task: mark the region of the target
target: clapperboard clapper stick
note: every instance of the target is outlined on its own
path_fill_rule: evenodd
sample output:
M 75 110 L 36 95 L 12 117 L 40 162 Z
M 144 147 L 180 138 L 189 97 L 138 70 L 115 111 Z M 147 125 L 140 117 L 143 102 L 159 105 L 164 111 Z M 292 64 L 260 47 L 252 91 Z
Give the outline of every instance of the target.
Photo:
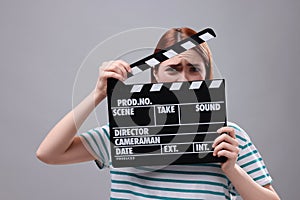
M 107 88 L 108 110 L 110 129 L 111 153 L 112 163 L 113 167 L 135 167 L 140 166 L 163 165 L 186 164 L 212 162 L 223 162 L 226 160 L 223 156 L 219 158 L 212 155 L 213 150 L 212 145 L 214 140 L 219 135 L 216 131 L 227 124 L 226 115 L 225 83 L 224 79 L 196 81 L 165 83 L 143 84 L 126 85 L 122 82 L 115 79 L 109 78 Z M 213 30 L 208 28 L 161 51 L 146 57 L 132 64 L 132 74 L 127 77 L 134 76 L 162 62 L 213 38 L 216 36 Z

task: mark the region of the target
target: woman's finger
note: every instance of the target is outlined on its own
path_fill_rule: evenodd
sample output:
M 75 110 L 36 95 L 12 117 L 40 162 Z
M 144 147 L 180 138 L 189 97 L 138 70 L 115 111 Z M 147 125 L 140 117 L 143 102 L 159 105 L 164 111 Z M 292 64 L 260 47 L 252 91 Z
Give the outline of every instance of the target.
M 131 73 L 132 70 L 131 69 L 130 65 L 126 62 L 122 60 L 118 60 L 123 66 L 126 70 L 127 72 Z
M 217 132 L 221 134 L 222 133 L 226 133 L 232 137 L 232 138 L 236 138 L 235 133 L 235 129 L 231 127 L 223 127 L 217 130 Z
M 115 72 L 109 71 L 107 71 L 102 74 L 102 75 L 104 79 L 113 78 L 117 79 L 121 81 L 125 80 L 124 79 L 124 77 L 120 74 Z
M 213 143 L 212 146 L 214 148 L 219 144 L 222 142 L 225 142 L 230 144 L 234 146 L 238 146 L 239 145 L 237 140 L 226 134 L 221 134 L 223 135 L 218 136 Z
M 108 64 L 106 68 L 103 70 L 108 71 L 115 72 L 119 74 L 123 77 L 123 79 L 124 81 L 127 77 L 128 72 L 127 70 L 128 66 L 130 68 L 129 64 L 126 63 L 126 62 L 119 60 Z
M 214 156 L 218 154 L 219 151 L 225 150 L 231 152 L 233 152 L 237 154 L 239 153 L 239 148 L 236 146 L 230 144 L 226 142 L 223 142 L 219 144 L 214 148 L 213 156 L 214 154 Z
M 234 152 L 227 151 L 225 150 L 220 150 L 222 151 L 218 151 L 217 156 L 219 157 L 223 156 L 229 159 L 233 159 L 232 160 L 236 159 L 238 154 L 237 154 Z

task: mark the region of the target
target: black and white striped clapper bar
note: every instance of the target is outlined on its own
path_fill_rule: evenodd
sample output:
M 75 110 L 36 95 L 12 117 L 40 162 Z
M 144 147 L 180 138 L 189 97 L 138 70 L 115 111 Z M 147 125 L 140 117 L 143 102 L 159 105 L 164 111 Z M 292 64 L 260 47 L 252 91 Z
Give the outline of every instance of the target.
M 115 79 L 108 79 L 107 97 L 110 132 L 112 167 L 135 167 L 140 166 L 163 165 L 185 164 L 209 162 L 223 162 L 225 158 L 217 158 L 212 155 L 213 150 L 212 146 L 213 142 L 218 135 L 217 129 L 226 125 L 225 79 L 180 82 L 126 85 L 122 82 Z M 213 38 L 216 36 L 213 30 L 208 28 L 159 52 L 146 57 L 132 64 L 132 74 L 128 76 L 134 76 L 166 60 Z

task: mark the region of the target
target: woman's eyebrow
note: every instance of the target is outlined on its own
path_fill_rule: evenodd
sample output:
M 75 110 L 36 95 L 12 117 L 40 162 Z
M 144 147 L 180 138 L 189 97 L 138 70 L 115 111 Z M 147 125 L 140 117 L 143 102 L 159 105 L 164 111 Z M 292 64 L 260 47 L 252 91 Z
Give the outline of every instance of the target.
M 197 63 L 194 63 L 196 64 L 188 63 L 187 66 L 192 66 L 190 67 L 195 66 L 199 67 L 201 65 Z
M 173 67 L 177 67 L 181 66 L 181 63 L 177 63 L 179 64 L 171 64 L 167 66 Z
M 174 68 L 182 66 L 182 64 L 180 63 L 176 64 L 172 64 L 164 65 L 163 66 L 167 67 L 166 66 Z M 195 64 L 187 63 L 186 65 L 190 67 L 198 67 L 201 65 L 197 63 Z
M 161 64 L 162 67 L 177 67 L 181 66 L 181 63 L 177 63 L 179 64 Z

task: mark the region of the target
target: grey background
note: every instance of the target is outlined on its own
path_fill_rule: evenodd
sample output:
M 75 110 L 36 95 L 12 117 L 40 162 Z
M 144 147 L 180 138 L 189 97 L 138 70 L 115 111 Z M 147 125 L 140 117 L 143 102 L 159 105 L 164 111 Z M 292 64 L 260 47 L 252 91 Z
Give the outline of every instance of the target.
M 283 199 L 298 199 L 299 161 L 298 142 L 300 138 L 298 126 L 299 122 L 299 91 L 298 87 L 300 43 L 299 38 L 300 1 L 295 0 L 281 1 L 277 0 L 259 1 L 144 1 L 32 1 L 1 1 L 0 2 L 0 54 L 1 62 L 0 85 L 1 96 L 0 113 L 1 132 L 0 149 L 0 199 L 14 200 L 25 199 L 71 199 L 75 200 L 86 199 L 108 199 L 110 183 L 108 170 L 99 171 L 92 162 L 62 166 L 51 166 L 41 163 L 35 156 L 36 149 L 47 133 L 58 120 L 72 108 L 72 91 L 78 69 L 87 54 L 99 43 L 109 37 L 120 32 L 134 28 L 149 27 L 161 27 L 166 28 L 186 26 L 199 30 L 205 27 L 213 27 L 217 34 L 217 39 L 210 42 L 215 60 L 227 82 L 229 120 L 236 122 L 247 131 L 260 151 L 274 180 L 272 184 Z M 106 106 L 102 104 L 97 110 L 102 110 Z M 106 123 L 104 116 L 99 123 Z M 86 94 L 90 91 L 87 87 Z

